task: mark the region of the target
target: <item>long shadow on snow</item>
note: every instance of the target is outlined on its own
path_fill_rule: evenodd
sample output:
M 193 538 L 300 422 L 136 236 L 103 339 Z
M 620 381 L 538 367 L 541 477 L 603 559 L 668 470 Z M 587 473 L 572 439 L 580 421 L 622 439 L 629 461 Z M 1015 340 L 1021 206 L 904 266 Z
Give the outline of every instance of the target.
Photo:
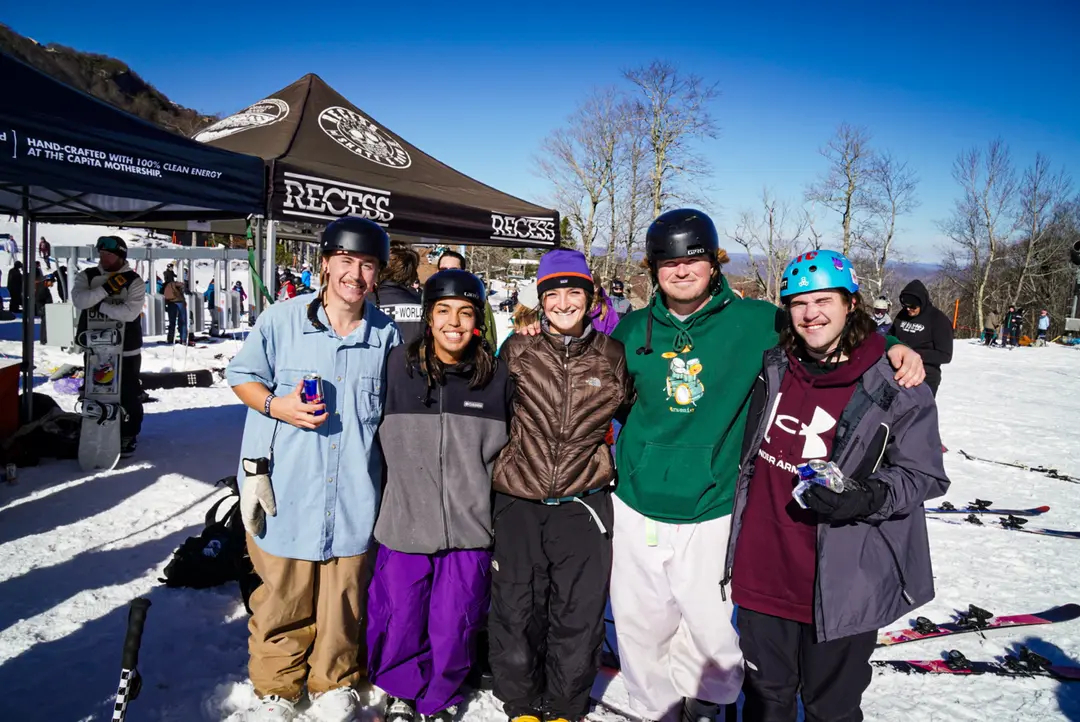
M 190 722 L 201 719 L 217 719 L 218 709 L 204 709 L 218 684 L 246 680 L 247 638 L 246 614 L 226 622 L 240 603 L 235 583 L 213 590 L 180 590 L 157 586 L 144 596 L 151 600 L 140 654 L 139 669 L 144 681 L 140 697 L 129 704 L 129 718 Z M 120 673 L 121 654 L 129 609 L 126 603 L 63 638 L 38 645 L 0 666 L 0 684 L 9 698 L 5 705 L 5 719 L 22 720 L 110 720 Z
M 9 628 L 20 621 L 44 612 L 69 599 L 84 590 L 124 585 L 144 575 L 149 569 L 156 568 L 189 536 L 198 534 L 199 528 L 192 526 L 163 537 L 150 540 L 137 546 L 81 553 L 60 564 L 34 569 L 20 576 L 0 582 L 0 598 L 6 601 L 0 608 L 0 631 Z
M 0 511 L 0 544 L 25 536 L 40 533 L 93 516 L 109 509 L 154 483 L 164 474 L 179 474 L 211 484 L 223 477 L 235 473 L 246 408 L 238 405 L 220 407 L 190 408 L 146 415 L 139 439 L 139 451 L 115 470 L 53 494 Z M 26 468 L 16 492 L 10 498 L 0 490 L 0 503 L 16 499 L 39 490 L 89 476 L 80 470 L 76 460 L 49 460 L 39 467 Z M 36 470 L 55 470 L 60 463 L 71 468 L 71 475 L 42 484 L 35 483 Z M 208 443 L 221 451 L 226 460 L 219 464 L 207 459 Z M 132 470 L 123 468 L 147 462 L 152 464 L 149 468 Z
M 1016 654 L 1022 646 L 1026 646 L 1032 651 L 1045 657 L 1055 664 L 1077 666 L 1080 661 L 1071 658 L 1059 647 L 1050 642 L 1038 637 L 1030 636 L 1014 646 L 1011 651 Z M 1056 696 L 1060 711 L 1064 718 L 1072 722 L 1080 722 L 1080 683 L 1076 682 L 1057 682 Z

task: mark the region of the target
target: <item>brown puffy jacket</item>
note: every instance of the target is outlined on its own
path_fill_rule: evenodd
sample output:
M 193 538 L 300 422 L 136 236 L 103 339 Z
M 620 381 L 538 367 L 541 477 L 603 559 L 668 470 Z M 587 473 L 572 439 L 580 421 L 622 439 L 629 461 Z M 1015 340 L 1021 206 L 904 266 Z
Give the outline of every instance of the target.
M 546 332 L 533 336 L 514 334 L 505 343 L 499 354 L 516 383 L 509 443 L 501 452 L 494 469 L 493 486 L 498 491 L 522 498 L 538 500 L 576 495 L 609 484 L 614 476 L 612 457 L 604 439 L 610 423 L 621 405 L 632 402 L 632 381 L 628 373 L 622 344 L 587 327 L 586 335 L 566 343 L 564 337 Z

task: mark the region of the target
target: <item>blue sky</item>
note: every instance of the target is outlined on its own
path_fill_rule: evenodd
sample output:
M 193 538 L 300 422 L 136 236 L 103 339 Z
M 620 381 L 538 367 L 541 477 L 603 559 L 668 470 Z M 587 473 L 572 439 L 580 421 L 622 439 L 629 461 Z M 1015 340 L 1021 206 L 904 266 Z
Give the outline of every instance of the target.
M 722 134 L 704 147 L 715 169 L 709 206 L 722 228 L 733 226 L 741 209 L 752 208 L 764 184 L 792 202 L 801 202 L 803 188 L 825 169 L 818 151 L 842 121 L 869 128 L 876 145 L 911 163 L 921 177 L 919 211 L 904 221 L 900 244 L 910 260 L 936 261 L 942 241 L 935 222 L 947 216 L 958 191 L 949 173 L 957 152 L 1000 136 L 1010 145 L 1018 170 L 1029 164 L 1039 150 L 1080 178 L 1080 4 L 1074 0 L 874 3 L 865 1 L 666 4 L 551 2 L 540 5 L 449 3 L 190 2 L 183 4 L 115 1 L 105 4 L 40 0 L 4 7 L 0 21 L 43 43 L 55 42 L 120 58 L 174 101 L 207 112 L 233 113 L 309 72 L 316 73 L 384 125 L 441 160 L 485 182 L 530 200 L 543 201 L 549 188 L 531 169 L 542 138 L 563 121 L 590 89 L 619 82 L 621 70 L 662 58 L 719 84 L 722 94 L 714 108 Z

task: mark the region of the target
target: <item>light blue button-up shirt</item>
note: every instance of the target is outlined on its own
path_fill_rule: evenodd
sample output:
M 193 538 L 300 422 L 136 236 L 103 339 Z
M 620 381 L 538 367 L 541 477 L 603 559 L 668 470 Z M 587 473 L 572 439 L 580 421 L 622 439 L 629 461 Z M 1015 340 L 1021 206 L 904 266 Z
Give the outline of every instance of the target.
M 402 341 L 393 320 L 368 302 L 362 323 L 343 339 L 333 331 L 322 307 L 317 315 L 327 330 L 318 331 L 306 316 L 312 293 L 274 304 L 260 316 L 244 345 L 227 368 L 226 377 L 231 386 L 257 380 L 278 396 L 290 394 L 305 374 L 320 374 L 329 419 L 316 430 L 299 428 L 248 409 L 241 448 L 242 458 L 270 457 L 273 437 L 271 478 L 277 506 L 277 516 L 267 516 L 265 533 L 255 541 L 261 549 L 275 556 L 312 561 L 363 554 L 370 544 L 381 495 L 382 456 L 376 438 L 385 396 L 386 360 L 391 348 Z M 242 487 L 245 477 L 242 464 L 236 475 Z

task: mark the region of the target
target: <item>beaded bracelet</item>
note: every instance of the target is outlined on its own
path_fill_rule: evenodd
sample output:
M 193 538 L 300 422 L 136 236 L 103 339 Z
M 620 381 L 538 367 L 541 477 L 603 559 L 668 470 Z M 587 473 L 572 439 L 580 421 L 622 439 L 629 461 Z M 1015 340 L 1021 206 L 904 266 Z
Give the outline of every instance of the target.
M 272 400 L 277 397 L 271 393 L 265 398 L 263 413 L 268 417 L 272 416 L 270 412 Z

